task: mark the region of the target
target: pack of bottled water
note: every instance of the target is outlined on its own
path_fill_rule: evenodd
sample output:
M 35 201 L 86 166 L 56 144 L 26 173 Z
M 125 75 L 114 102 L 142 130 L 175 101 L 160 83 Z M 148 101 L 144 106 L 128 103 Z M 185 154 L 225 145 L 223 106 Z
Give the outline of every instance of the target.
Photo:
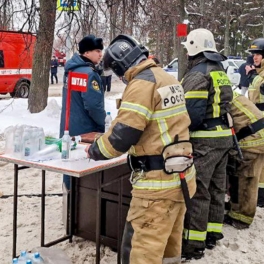
M 12 264 L 45 264 L 45 262 L 41 256 L 40 253 L 36 252 L 34 253 L 30 253 L 26 251 L 21 251 L 20 256 L 18 258 L 14 258 L 12 261 Z
M 4 136 L 5 134 L 5 154 L 10 154 L 16 157 L 17 158 L 27 158 L 31 156 L 35 153 L 41 150 L 45 147 L 45 136 L 43 128 L 25 125 L 17 125 L 15 126 L 11 126 L 5 129 Z

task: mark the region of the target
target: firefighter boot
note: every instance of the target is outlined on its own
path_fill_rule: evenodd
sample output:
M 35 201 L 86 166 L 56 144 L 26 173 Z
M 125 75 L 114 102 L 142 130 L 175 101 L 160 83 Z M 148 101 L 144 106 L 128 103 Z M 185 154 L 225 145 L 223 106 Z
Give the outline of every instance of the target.
M 264 188 L 259 188 L 258 191 L 258 197 L 257 206 L 263 208 L 264 206 Z
M 205 248 L 203 247 L 197 247 L 188 243 L 190 242 L 186 240 L 183 240 L 182 245 L 182 254 L 181 258 L 187 260 L 196 259 L 200 259 L 204 256 L 204 252 Z
M 206 241 L 205 240 L 206 246 L 206 248 L 211 250 L 212 249 L 216 246 L 216 242 L 221 239 L 224 238 L 223 234 L 221 233 L 217 233 L 207 232 Z
M 122 264 L 129 264 L 130 262 L 130 254 L 132 246 L 131 247 L 131 242 L 134 232 L 134 230 L 131 224 L 131 222 L 126 222 L 124 229 L 124 230 L 121 247 L 121 254 Z

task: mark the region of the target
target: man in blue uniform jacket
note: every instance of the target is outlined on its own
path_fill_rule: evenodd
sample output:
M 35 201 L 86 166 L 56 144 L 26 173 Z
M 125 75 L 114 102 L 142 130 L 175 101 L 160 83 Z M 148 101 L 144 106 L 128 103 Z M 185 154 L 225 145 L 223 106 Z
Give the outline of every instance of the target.
M 86 91 L 82 92 L 78 91 L 72 91 L 71 94 L 70 117 L 69 124 L 69 132 L 70 136 L 75 136 L 86 133 L 93 132 L 99 132 L 104 133 L 105 125 L 104 94 L 101 78 L 97 72 L 95 67 L 100 61 L 102 57 L 103 41 L 101 38 L 97 38 L 93 35 L 88 35 L 79 42 L 79 54 L 75 53 L 70 60 L 68 60 L 65 66 L 65 71 L 63 79 L 64 87 L 63 85 L 62 107 L 60 127 L 60 137 L 62 137 L 65 129 L 65 119 L 67 95 L 67 83 L 69 71 L 88 74 L 88 79 Z M 64 174 L 64 182 L 69 190 L 69 177 Z

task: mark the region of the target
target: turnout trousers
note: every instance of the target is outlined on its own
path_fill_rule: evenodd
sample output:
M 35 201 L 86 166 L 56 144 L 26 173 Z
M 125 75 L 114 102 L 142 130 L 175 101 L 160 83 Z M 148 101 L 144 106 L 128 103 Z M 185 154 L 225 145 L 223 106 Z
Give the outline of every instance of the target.
M 181 263 L 181 249 L 183 225 L 183 221 L 186 208 L 184 202 L 176 202 L 168 199 L 160 200 L 152 200 L 132 197 L 123 236 L 121 253 L 122 255 L 122 264 L 177 264 Z
M 259 154 L 247 152 L 243 152 L 244 159 L 242 161 L 238 161 L 237 171 L 234 175 L 230 177 L 230 187 L 231 205 L 231 209 L 228 215 L 232 218 L 240 221 L 250 225 L 252 222 L 256 212 L 257 203 L 258 195 L 258 189 L 261 177 L 263 173 L 264 154 Z
M 222 230 L 224 215 L 224 202 L 226 187 L 226 168 L 228 155 L 227 154 L 232 144 L 232 137 L 228 136 L 229 137 L 215 138 L 192 138 L 191 141 L 193 143 L 194 151 L 194 163 L 196 170 L 196 179 L 197 187 L 196 192 L 191 201 L 192 201 L 191 210 L 187 212 L 190 214 L 190 221 L 185 221 L 184 226 L 184 235 L 183 239 L 188 240 L 188 243 L 183 243 L 187 245 L 199 248 L 205 248 L 205 243 L 207 232 L 218 240 L 222 238 Z

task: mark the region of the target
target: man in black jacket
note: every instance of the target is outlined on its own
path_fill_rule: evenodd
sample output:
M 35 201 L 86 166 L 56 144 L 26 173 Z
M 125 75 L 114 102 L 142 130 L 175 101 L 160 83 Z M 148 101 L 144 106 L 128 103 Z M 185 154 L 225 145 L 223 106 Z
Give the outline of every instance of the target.
M 50 69 L 51 73 L 51 84 L 54 84 L 53 78 L 55 78 L 56 82 L 56 84 L 58 84 L 57 69 L 58 65 L 59 67 L 58 61 L 57 61 L 55 56 L 53 56 L 50 64 L 51 70 Z
M 241 90 L 241 94 L 244 95 L 248 89 L 249 85 L 249 81 L 248 76 L 246 72 L 246 67 L 247 65 L 251 66 L 255 63 L 253 61 L 253 57 L 254 56 L 250 55 L 247 57 L 247 61 L 240 66 L 238 70 L 241 76 L 239 86 Z

